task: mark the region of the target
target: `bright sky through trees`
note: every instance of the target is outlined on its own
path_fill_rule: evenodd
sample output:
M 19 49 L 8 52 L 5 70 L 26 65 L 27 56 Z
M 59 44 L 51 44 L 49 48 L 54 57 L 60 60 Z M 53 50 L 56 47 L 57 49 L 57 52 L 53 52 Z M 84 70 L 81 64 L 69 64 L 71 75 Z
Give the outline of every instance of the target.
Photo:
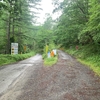
M 38 21 L 39 23 L 43 23 L 45 19 L 45 15 L 46 13 L 50 13 L 51 16 L 53 9 L 52 0 L 42 0 L 41 3 L 41 8 L 44 10 L 41 10 L 39 16 Z
M 52 4 L 52 0 L 42 0 L 41 3 L 41 8 L 44 10 L 41 10 L 39 16 L 38 21 L 39 23 L 43 23 L 45 20 L 45 14 L 48 13 L 52 16 L 53 19 L 56 19 L 58 16 L 59 18 L 58 13 L 52 14 L 54 7 Z

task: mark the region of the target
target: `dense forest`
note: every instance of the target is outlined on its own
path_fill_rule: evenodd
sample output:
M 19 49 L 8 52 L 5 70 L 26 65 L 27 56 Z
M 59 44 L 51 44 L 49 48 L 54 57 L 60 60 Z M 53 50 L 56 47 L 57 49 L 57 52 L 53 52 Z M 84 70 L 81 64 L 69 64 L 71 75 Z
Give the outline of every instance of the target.
M 53 11 L 56 12 L 60 10 L 62 10 L 62 14 L 58 20 L 58 23 L 56 28 L 55 33 L 57 36 L 56 42 L 59 44 L 62 44 L 62 46 L 67 47 L 65 46 L 76 45 L 80 45 L 78 44 L 86 45 L 88 44 L 95 45 L 96 48 L 94 49 L 97 50 L 99 53 L 100 47 L 100 21 L 99 23 L 100 19 L 100 10 L 99 12 L 100 6 L 100 0 L 64 0 L 59 6 L 59 2 L 56 1 L 53 3 L 57 5 L 55 10 Z
M 27 50 L 30 50 L 34 48 L 34 44 L 35 38 L 34 39 L 35 32 L 37 29 L 38 28 L 34 26 L 34 25 L 36 21 L 35 21 L 37 17 L 38 12 L 35 12 L 41 9 L 37 6 L 41 5 L 39 4 L 40 0 L 0 0 L 0 53 L 5 53 L 10 54 L 11 44 L 15 42 L 19 44 L 19 53 L 22 52 L 23 52 L 23 47 L 26 46 L 27 46 Z M 30 9 L 34 9 L 33 11 Z
M 23 52 L 23 46 L 27 46 L 27 50 L 38 49 L 42 50 L 46 44 L 52 43 L 53 42 L 56 44 L 61 46 L 62 47 L 69 47 L 75 45 L 82 45 L 84 46 L 89 44 L 89 45 L 93 46 L 93 52 L 98 53 L 99 53 L 100 49 L 100 10 L 99 12 L 100 6 L 100 1 L 98 0 L 63 0 L 61 3 L 60 0 L 53 0 L 53 5 L 54 3 L 55 9 L 53 10 L 53 14 L 54 13 L 61 11 L 62 13 L 60 17 L 56 20 L 52 20 L 52 16 L 49 15 L 51 14 L 46 14 L 46 19 L 43 25 L 36 25 L 36 19 L 38 16 L 38 11 L 42 9 L 41 8 L 40 4 L 41 0 L 1 0 L 0 3 L 0 43 L 0 53 L 10 53 L 10 47 L 12 42 L 16 42 L 19 43 L 19 52 Z M 32 11 L 31 9 L 36 9 Z
M 61 12 L 61 15 L 55 20 L 53 20 L 51 15 L 48 12 L 45 17 L 46 18 L 43 24 L 37 24 L 37 21 L 39 10 L 42 10 L 40 2 L 42 1 L 40 0 L 0 0 L 0 54 L 10 54 L 11 52 L 11 43 L 18 43 L 19 50 L 18 48 L 19 55 L 21 53 L 27 53 L 32 51 L 43 52 L 45 46 L 47 45 L 51 45 L 51 47 L 54 47 L 54 45 L 58 46 L 60 48 L 65 48 L 62 50 L 64 50 L 76 56 L 84 61 L 86 61 L 85 63 L 89 62 L 88 66 L 92 65 L 96 67 L 100 70 L 100 42 L 100 0 L 52 0 L 52 4 L 53 4 L 55 8 L 53 11 L 54 14 L 57 13 Z M 76 52 L 75 46 L 77 45 L 78 49 Z
M 100 74 L 100 10 L 99 12 L 100 6 L 100 0 L 63 0 L 63 2 L 59 3 L 60 0 L 54 0 L 53 3 L 55 6 L 54 13 L 61 11 L 63 11 L 62 12 L 61 16 L 57 19 L 57 24 L 54 30 L 54 34 L 56 35 L 55 42 L 56 44 L 61 46 L 63 48 L 69 53 L 78 58 L 78 60 L 82 62 L 82 63 L 87 65 L 91 67 L 94 71 Z M 78 47 L 76 51 L 76 46 Z

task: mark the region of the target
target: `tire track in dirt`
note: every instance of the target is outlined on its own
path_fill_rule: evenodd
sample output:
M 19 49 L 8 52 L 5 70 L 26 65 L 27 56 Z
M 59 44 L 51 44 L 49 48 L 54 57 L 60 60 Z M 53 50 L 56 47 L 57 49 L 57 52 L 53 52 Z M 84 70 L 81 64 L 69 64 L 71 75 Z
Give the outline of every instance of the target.
M 27 73 L 27 74 L 30 73 L 26 82 L 23 87 L 20 91 L 21 91 L 20 95 L 15 99 L 18 100 L 100 100 L 100 77 L 96 76 L 93 71 L 92 71 L 87 67 L 83 65 L 76 61 L 77 60 L 73 58 L 67 54 L 61 51 L 58 51 L 59 55 L 58 63 L 51 67 L 45 67 L 41 64 L 43 63 L 38 63 L 38 66 L 34 68 L 36 69 L 34 70 L 30 69 Z M 9 100 L 11 100 L 10 98 Z
M 51 67 L 42 67 L 36 70 L 35 73 L 37 74 L 33 75 L 32 76 L 32 77 L 35 76 L 35 80 L 29 80 L 27 83 L 28 85 L 30 81 L 30 85 L 32 89 L 33 86 L 32 83 L 36 84 L 34 90 L 35 94 L 33 93 L 30 97 L 36 98 L 34 99 L 30 99 L 26 97 L 25 98 L 24 100 L 100 100 L 100 77 L 96 76 L 95 75 L 90 69 L 84 66 L 75 60 L 75 59 L 61 51 L 59 51 L 59 58 L 57 64 Z M 23 96 L 20 96 L 21 99 L 17 99 L 19 100 L 22 100 L 22 98 L 25 94 L 23 92 Z M 64 54 L 64 58 L 63 60 L 63 56 Z
M 36 84 L 33 90 L 34 92 L 30 97 L 32 98 L 30 99 L 26 97 L 24 100 L 100 100 L 100 77 L 96 76 L 95 75 L 88 67 L 86 67 L 78 62 L 73 58 L 65 53 L 61 51 L 59 51 L 59 58 L 57 64 L 51 67 L 42 67 L 36 70 L 35 73 L 38 73 L 35 76 L 35 80 L 29 80 L 26 85 L 25 88 L 29 82 L 32 81 Z M 18 100 L 22 100 L 20 95 L 20 97 L 21 99 L 18 98 Z M 25 94 L 23 92 L 23 98 Z M 63 60 L 63 56 L 64 54 L 64 58 Z M 30 86 L 32 87 L 31 83 Z M 34 76 L 34 75 L 32 76 L 33 78 Z

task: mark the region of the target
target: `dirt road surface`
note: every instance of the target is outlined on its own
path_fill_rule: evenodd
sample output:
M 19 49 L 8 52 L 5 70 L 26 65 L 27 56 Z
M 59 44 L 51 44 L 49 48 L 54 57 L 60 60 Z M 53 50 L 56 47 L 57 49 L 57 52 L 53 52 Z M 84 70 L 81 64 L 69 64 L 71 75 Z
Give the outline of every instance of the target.
M 57 64 L 56 64 L 51 67 L 44 67 L 43 65 L 43 61 L 41 55 L 37 55 L 31 59 L 31 58 L 25 61 L 18 63 L 19 65 L 23 64 L 25 65 L 19 76 L 18 75 L 15 81 L 14 79 L 10 86 L 7 87 L 9 88 L 6 88 L 5 92 L 2 93 L 0 97 L 0 100 L 100 100 L 100 77 L 96 76 L 93 71 L 92 71 L 87 67 L 83 65 L 76 61 L 77 60 L 73 58 L 69 55 L 61 51 L 57 51 L 59 52 L 59 58 Z M 0 71 L 0 72 L 5 69 L 6 68 L 2 69 Z M 1 81 L 2 79 L 0 77 L 0 79 Z M 17 64 L 16 67 L 18 67 Z M 17 69 L 20 70 L 20 68 Z M 27 67 L 25 67 L 26 66 L 27 64 Z M 35 58 L 36 56 L 36 60 Z M 1 86 L 0 88 L 1 90 Z M 32 65 L 29 65 L 30 64 Z M 0 76 L 1 77 L 1 75 Z

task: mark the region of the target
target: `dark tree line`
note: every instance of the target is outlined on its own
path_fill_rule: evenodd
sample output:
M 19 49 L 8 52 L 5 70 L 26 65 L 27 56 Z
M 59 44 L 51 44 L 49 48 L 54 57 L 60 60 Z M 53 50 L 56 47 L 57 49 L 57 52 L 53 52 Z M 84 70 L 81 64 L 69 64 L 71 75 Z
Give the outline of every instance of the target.
M 6 51 L 6 53 L 10 53 L 11 43 L 12 42 L 18 42 L 19 44 L 19 49 L 21 52 L 22 45 L 26 44 L 28 45 L 28 42 L 28 41 L 30 37 L 30 42 L 32 41 L 29 45 L 31 45 L 30 47 L 32 47 L 33 40 L 34 37 L 31 37 L 34 32 L 35 28 L 34 30 L 34 25 L 36 16 L 36 12 L 31 10 L 32 9 L 40 9 L 36 6 L 39 5 L 40 0 L 0 0 L 0 43 L 1 41 L 0 47 L 0 51 Z
M 61 3 L 60 0 L 53 0 L 53 4 L 55 5 L 54 13 L 57 12 L 62 11 L 62 13 L 60 17 L 54 22 L 49 14 L 47 14 L 47 18 L 44 23 L 43 25 L 35 26 L 36 18 L 38 11 L 40 8 L 36 6 L 39 5 L 40 0 L 1 0 L 0 3 L 0 47 L 0 51 L 5 50 L 8 52 L 6 53 L 10 53 L 10 48 L 11 42 L 18 42 L 19 44 L 19 50 L 21 53 L 23 45 L 27 45 L 32 51 L 33 48 L 44 51 L 43 50 L 43 49 L 45 45 L 50 43 L 55 42 L 55 44 L 59 45 L 59 44 L 64 47 L 69 47 L 72 45 L 85 45 L 89 44 L 93 46 L 95 46 L 96 52 L 97 50 L 99 53 L 100 48 L 100 10 L 99 12 L 100 6 L 100 1 L 98 0 L 63 0 Z M 33 8 L 38 10 L 36 12 L 31 10 Z
M 57 34 L 56 42 L 57 44 L 61 44 L 62 46 L 67 47 L 71 45 L 88 45 L 86 44 L 95 45 L 97 48 L 99 52 L 100 48 L 100 0 L 62 0 L 64 1 L 59 4 L 60 3 L 56 3 L 60 1 L 58 0 L 59 1 L 54 0 L 53 2 L 54 2 L 56 9 L 55 7 L 54 12 L 58 12 L 59 10 L 62 11 L 62 14 L 59 18 L 57 22 L 57 25 L 55 31 L 56 36 Z

